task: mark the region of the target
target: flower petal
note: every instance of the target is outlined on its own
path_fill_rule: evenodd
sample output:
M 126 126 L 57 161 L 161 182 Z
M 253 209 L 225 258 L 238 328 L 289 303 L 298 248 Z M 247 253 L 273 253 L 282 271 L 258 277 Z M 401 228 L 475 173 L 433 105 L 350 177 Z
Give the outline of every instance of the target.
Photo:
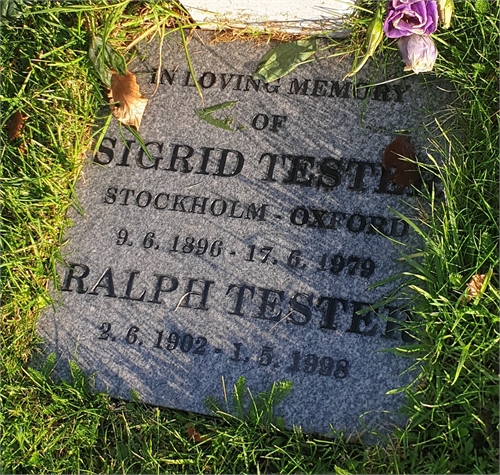
M 405 70 L 412 70 L 417 73 L 432 71 L 437 57 L 437 50 L 431 37 L 426 35 L 415 35 L 399 38 L 398 45 L 404 61 L 406 65 Z
M 384 24 L 384 31 L 389 38 L 398 38 L 415 34 L 423 34 L 428 35 L 433 33 L 437 28 L 438 12 L 437 5 L 435 0 L 392 0 L 387 7 L 387 15 Z

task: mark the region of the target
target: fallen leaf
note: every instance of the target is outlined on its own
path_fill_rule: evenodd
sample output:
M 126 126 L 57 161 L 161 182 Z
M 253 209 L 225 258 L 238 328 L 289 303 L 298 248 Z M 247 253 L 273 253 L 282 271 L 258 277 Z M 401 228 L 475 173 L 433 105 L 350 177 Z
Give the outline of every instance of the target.
M 0 23 L 10 19 L 16 19 L 20 17 L 22 13 L 24 6 L 22 0 L 2 0 L 0 3 Z
M 398 136 L 395 140 L 388 145 L 384 153 L 382 163 L 383 167 L 389 174 L 388 179 L 400 188 L 404 188 L 410 186 L 417 181 L 420 177 L 415 161 L 415 151 L 413 146 L 405 136 Z
M 223 119 L 218 119 L 213 116 L 213 113 L 222 109 L 234 106 L 238 101 L 228 101 L 223 103 L 208 107 L 203 109 L 198 109 L 194 112 L 203 120 L 210 124 L 225 130 L 233 131 L 232 125 L 233 119 L 229 116 Z
M 89 58 L 102 82 L 109 88 L 111 84 L 112 69 L 121 75 L 126 75 L 126 62 L 123 56 L 107 44 L 103 40 L 99 35 L 91 38 L 88 54 Z
M 199 442 L 203 441 L 206 437 L 202 436 L 201 435 L 195 428 L 193 425 L 188 425 L 187 428 L 187 432 L 188 438 L 195 441 L 195 442 Z
M 316 53 L 318 48 L 316 40 L 312 38 L 280 44 L 268 52 L 261 58 L 253 75 L 254 80 L 260 79 L 267 83 L 274 81 L 286 75 L 302 63 L 306 62 L 310 56 Z
M 19 138 L 20 136 L 20 132 L 23 126 L 24 121 L 24 117 L 22 115 L 20 111 L 16 111 L 11 118 L 11 119 L 8 131 L 8 136 L 9 140 L 13 140 Z
M 119 121 L 126 125 L 132 126 L 138 130 L 147 104 L 148 100 L 141 95 L 139 89 L 135 76 L 128 70 L 124 76 L 113 72 L 111 78 L 111 88 L 109 93 L 109 97 L 113 103 L 118 103 L 111 105 L 113 114 Z
M 419 380 L 417 385 L 417 389 L 421 391 L 425 389 L 428 385 L 428 382 L 424 379 L 420 379 L 422 380 Z
M 478 296 L 481 290 L 487 274 L 475 274 L 472 278 L 467 285 L 467 297 L 468 301 L 470 301 Z

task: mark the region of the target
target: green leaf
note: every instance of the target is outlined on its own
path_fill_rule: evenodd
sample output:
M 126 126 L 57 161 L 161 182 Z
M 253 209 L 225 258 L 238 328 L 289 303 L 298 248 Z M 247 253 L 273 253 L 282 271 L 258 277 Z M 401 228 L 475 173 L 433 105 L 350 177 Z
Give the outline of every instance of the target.
M 114 49 L 107 45 L 106 44 L 106 48 L 107 54 L 106 59 L 110 67 L 114 70 L 120 75 L 125 75 L 127 70 L 126 61 L 124 57 L 118 52 Z
M 476 0 L 476 2 L 474 4 L 477 14 L 478 13 L 482 15 L 486 14 L 488 12 L 490 4 L 489 6 L 489 3 L 491 3 L 487 0 Z
M 268 52 L 261 58 L 253 75 L 253 79 L 260 79 L 267 83 L 274 81 L 288 74 L 298 66 L 308 60 L 318 50 L 316 39 L 310 38 L 287 43 L 280 44 Z
M 47 357 L 42 369 L 42 374 L 46 377 L 48 377 L 54 368 L 56 361 L 56 353 L 52 351 Z
M 103 40 L 100 36 L 96 36 L 91 39 L 89 51 L 89 58 L 93 65 L 100 79 L 106 86 L 111 87 L 111 70 L 115 70 L 120 75 L 126 75 L 126 62 L 124 57 L 105 42 Z
M 0 17 L 2 21 L 6 21 L 6 20 L 19 18 L 21 16 L 24 4 L 22 0 L 0 0 Z
M 196 109 L 195 112 L 200 118 L 210 124 L 223 129 L 233 131 L 232 124 L 233 119 L 229 116 L 223 119 L 219 119 L 215 118 L 212 114 L 217 111 L 234 106 L 238 101 L 228 101 L 223 103 L 222 103 L 202 109 Z M 237 127 L 238 131 L 242 128 Z
M 274 408 L 286 398 L 292 390 L 293 384 L 291 381 L 272 382 L 270 390 L 261 392 L 254 399 L 251 395 L 252 403 L 248 412 L 248 419 L 254 423 L 268 425 L 275 421 L 274 412 Z
M 105 62 L 105 55 L 103 52 L 103 42 L 101 37 L 93 37 L 90 46 L 88 54 L 91 62 L 100 79 L 107 87 L 111 87 L 111 72 L 109 68 Z
M 132 399 L 135 403 L 137 403 L 141 402 L 140 399 L 139 393 L 134 390 L 135 389 L 130 389 L 129 392 Z
M 468 358 L 469 354 L 470 347 L 472 342 L 469 342 L 468 344 L 463 347 L 459 361 L 457 367 L 453 381 L 451 382 L 451 386 L 453 386 L 457 381 L 459 377 L 466 360 Z
M 235 414 L 239 419 L 243 419 L 245 410 L 244 406 L 246 393 L 246 380 L 244 376 L 240 376 L 237 381 L 234 387 L 233 398 L 233 407 Z
M 209 411 L 215 414 L 220 411 L 221 411 L 220 405 L 217 399 L 213 396 L 209 396 L 205 398 L 204 403 L 205 408 Z
M 336 465 L 334 466 L 335 474 L 342 475 L 351 475 L 351 472 L 348 471 Z
M 345 79 L 354 75 L 361 70 L 368 60 L 369 58 L 373 56 L 384 35 L 383 28 L 383 18 L 385 10 L 382 3 L 379 3 L 376 7 L 376 12 L 367 30 L 365 44 L 366 42 L 366 51 L 360 62 L 356 65 L 353 64 L 353 69 L 343 78 Z
M 134 137 L 137 141 L 143 151 L 149 159 L 153 162 L 155 161 L 154 157 L 151 154 L 147 148 L 145 143 L 142 137 L 138 131 L 133 127 L 129 126 L 124 126 Z M 122 125 L 120 122 L 120 133 L 124 146 L 128 149 L 127 141 L 123 133 L 122 129 Z
M 69 363 L 70 371 L 73 382 L 73 387 L 81 391 L 85 390 L 86 384 L 86 380 L 85 376 L 83 372 L 78 365 L 75 360 L 70 360 Z
M 284 400 L 291 392 L 293 385 L 291 381 L 274 382 L 269 390 L 261 392 L 254 398 L 250 390 L 247 386 L 245 376 L 240 376 L 234 386 L 234 391 L 232 397 L 232 415 L 221 410 L 221 404 L 212 395 L 205 399 L 205 407 L 214 413 L 238 421 L 245 420 L 255 426 L 262 425 L 268 426 L 272 424 L 284 431 L 285 423 L 283 419 L 274 416 L 274 410 L 275 406 Z M 250 400 L 248 409 L 246 409 L 248 396 Z M 225 387 L 223 382 L 223 390 L 225 396 L 226 394 Z M 231 410 L 228 405 L 228 412 Z

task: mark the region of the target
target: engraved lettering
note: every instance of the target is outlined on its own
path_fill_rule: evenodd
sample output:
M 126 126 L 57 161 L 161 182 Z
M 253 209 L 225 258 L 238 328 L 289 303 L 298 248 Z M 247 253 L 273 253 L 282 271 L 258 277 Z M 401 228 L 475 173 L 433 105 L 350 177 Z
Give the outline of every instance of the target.
M 121 159 L 120 162 L 116 163 L 116 166 L 130 166 L 128 162 L 128 158 L 131 150 L 132 144 L 133 144 L 137 143 L 133 140 L 128 140 L 125 142 L 123 154 Z
M 293 312 L 290 312 L 289 318 L 290 319 L 286 321 L 290 321 L 296 325 L 303 326 L 307 324 L 311 320 L 312 312 L 310 307 L 312 306 L 313 296 L 299 293 L 295 293 L 291 298 L 289 303 L 291 308 L 296 312 L 300 313 L 300 316 Z M 299 298 L 302 300 L 306 300 L 307 304 L 298 302 Z
M 349 96 L 350 90 L 352 83 L 348 81 L 344 82 L 341 88 L 339 81 L 332 81 L 332 85 L 329 96 L 327 97 L 334 97 L 334 91 L 335 93 L 335 97 L 337 97 L 348 98 Z
M 391 227 L 390 236 L 395 237 L 402 237 L 408 234 L 409 227 L 408 223 L 402 220 L 397 218 L 393 218 L 392 220 L 391 218 Z
M 224 200 L 220 199 L 216 199 L 211 203 L 210 207 L 210 211 L 212 215 L 217 216 L 224 214 L 227 208 L 227 204 Z
M 260 287 L 258 289 L 261 293 L 261 297 L 262 301 L 259 308 L 260 312 L 255 318 L 266 319 L 273 321 L 279 321 L 282 313 L 281 304 L 284 298 L 284 291 L 277 290 Z M 267 314 L 268 310 L 270 313 L 269 317 Z
M 141 272 L 139 271 L 131 271 L 129 277 L 125 293 L 120 299 L 132 300 L 137 301 L 143 301 L 146 293 L 145 289 L 139 297 L 132 297 L 131 294 L 134 282 L 135 277 Z
M 370 228 L 367 232 L 367 234 L 377 234 L 377 232 L 379 232 L 383 234 L 385 233 L 385 228 L 387 225 L 387 219 L 383 217 L 377 216 L 370 216 Z
M 150 156 L 154 159 L 153 160 L 148 156 L 145 153 L 142 147 L 141 147 L 138 153 L 136 161 L 139 167 L 145 169 L 153 169 L 157 170 L 159 163 L 163 158 L 162 156 L 154 157 Z M 157 147 L 160 154 L 162 153 L 163 143 L 155 142 L 149 142 L 145 144 L 145 146 L 149 152 L 148 146 L 153 145 Z M 145 154 L 147 162 L 144 164 L 144 158 Z
M 319 188 L 324 187 L 322 188 L 330 189 L 336 187 L 341 184 L 341 176 L 339 170 L 341 166 L 341 161 L 337 159 L 333 158 L 326 158 L 321 162 L 320 167 L 320 171 L 323 176 L 319 176 L 317 186 Z M 332 168 L 333 164 L 336 168 Z
M 359 233 L 359 232 L 363 231 L 366 225 L 366 218 L 362 215 L 358 214 L 354 214 L 349 217 L 349 218 L 347 222 L 347 228 L 351 231 L 355 233 Z
M 247 91 L 251 90 L 249 89 L 250 84 L 255 91 L 259 91 L 260 85 L 261 85 L 261 81 L 260 79 L 256 80 L 259 82 L 255 82 L 255 81 L 251 76 L 247 76 L 246 86 L 244 90 Z
M 342 220 L 345 220 L 346 216 L 346 214 L 342 212 L 331 212 L 331 218 L 329 228 L 332 229 L 336 229 L 338 225 L 342 224 Z
M 296 207 L 292 212 L 290 218 L 291 223 L 297 225 L 301 226 L 304 225 L 308 222 L 309 218 L 309 213 L 307 209 L 302 207 Z
M 269 120 L 268 116 L 265 114 L 257 114 L 254 118 L 252 122 L 252 126 L 255 130 L 259 130 L 259 131 L 264 129 L 268 126 Z
M 229 203 L 232 203 L 230 212 L 229 212 L 228 216 L 234 218 L 242 218 L 244 213 L 243 210 L 240 210 L 241 212 L 238 216 L 236 215 L 235 214 L 236 209 L 239 205 L 241 209 L 241 206 L 239 202 L 239 201 L 228 200 L 231 202 Z
M 113 160 L 114 156 L 114 149 L 116 145 L 116 139 L 111 138 L 107 137 L 104 137 L 99 147 L 98 152 L 94 155 L 93 160 L 96 163 L 103 165 L 107 165 Z M 111 148 L 103 145 L 105 141 L 109 141 L 113 147 Z M 103 154 L 108 157 L 103 159 L 99 154 Z
M 87 277 L 90 271 L 89 267 L 83 264 L 69 263 L 68 266 L 61 290 L 72 292 L 71 285 L 72 280 L 75 280 L 77 287 L 76 292 L 80 294 L 86 293 L 87 289 L 84 285 L 83 279 Z M 81 269 L 80 275 L 75 275 L 77 268 Z
M 174 144 L 172 155 L 170 160 L 170 164 L 169 168 L 164 169 L 170 171 L 177 171 L 176 164 L 179 159 L 182 163 L 182 167 L 181 172 L 184 173 L 188 173 L 192 171 L 192 167 L 189 164 L 187 159 L 191 157 L 194 153 L 194 149 L 188 145 Z M 181 149 L 185 149 L 186 153 L 182 156 L 178 155 Z
M 113 204 L 116 200 L 116 196 L 118 189 L 115 187 L 111 187 L 109 188 L 108 188 L 105 195 L 103 199 L 103 202 L 107 204 Z
M 370 93 L 370 87 L 367 83 L 361 82 L 356 84 L 356 85 L 353 89 L 353 97 L 360 100 L 365 100 Z
M 208 175 L 209 173 L 206 169 L 208 165 L 210 153 L 216 149 L 212 148 L 202 147 L 201 149 L 203 150 L 202 157 L 202 161 L 200 165 L 200 169 L 194 174 Z
M 276 180 L 273 176 L 276 163 L 277 159 L 278 159 L 278 155 L 269 153 L 265 153 L 263 154 L 262 154 L 259 160 L 259 164 L 261 163 L 264 158 L 268 157 L 269 159 L 269 165 L 266 173 L 266 177 L 261 180 L 275 182 Z M 281 157 L 282 161 L 282 165 L 284 166 L 285 162 L 285 157 Z
M 287 118 L 286 116 L 273 115 L 272 118 L 273 118 L 272 125 L 269 129 L 273 132 L 277 132 L 279 128 L 283 127 L 284 123 L 286 122 Z
M 202 76 L 201 76 L 199 80 L 199 84 L 204 88 L 210 88 L 214 85 L 216 81 L 216 77 L 214 73 L 210 72 L 204 72 Z
M 242 75 L 237 75 L 238 79 L 234 88 L 232 89 L 237 90 L 241 90 L 241 83 L 244 76 Z
M 190 71 L 186 71 L 184 83 L 181 85 L 186 86 L 188 86 L 195 87 L 195 86 L 194 82 L 190 84 L 190 80 L 192 80 L 192 77 Z
M 210 287 L 216 282 L 207 280 L 207 281 L 200 279 L 185 279 L 189 281 L 188 282 L 186 292 L 177 306 L 187 308 L 192 308 L 200 310 L 208 310 L 207 301 L 209 293 Z M 198 306 L 193 307 L 190 303 L 192 296 L 200 296 L 201 298 Z M 202 291 L 193 291 L 194 285 L 197 282 L 203 283 L 203 287 Z
M 344 313 L 347 309 L 347 301 L 343 299 L 330 297 L 325 297 L 323 296 L 319 298 L 318 305 L 318 309 L 326 302 L 325 310 L 323 315 L 323 319 L 320 324 L 320 328 L 328 330 L 336 330 L 335 317 L 337 313 L 338 304 L 340 304 Z
M 136 201 L 137 206 L 143 208 L 143 207 L 147 207 L 150 203 L 152 199 L 152 194 L 147 191 L 143 190 L 137 194 L 135 201 Z M 144 199 L 142 198 L 145 197 Z
M 186 208 L 184 206 L 184 200 L 190 198 L 189 196 L 178 195 L 174 195 L 174 202 L 172 206 L 172 211 L 177 211 L 186 212 Z
M 153 297 L 151 300 L 148 300 L 149 303 L 161 304 L 164 302 L 159 299 L 161 293 L 168 293 L 172 292 L 176 290 L 178 286 L 178 278 L 168 275 L 161 275 L 153 274 L 157 278 L 156 282 Z M 164 288 L 163 284 L 166 279 L 170 279 L 170 287 Z
M 388 94 L 390 90 L 389 86 L 382 84 L 383 85 L 379 85 L 375 86 L 375 88 L 373 98 L 374 100 L 387 102 L 388 100 L 389 102 L 389 94 Z
M 214 175 L 224 177 L 230 177 L 238 175 L 241 171 L 243 167 L 244 162 L 244 158 L 242 154 L 238 151 L 234 150 L 223 150 L 220 159 L 219 163 L 218 170 Z M 233 170 L 228 172 L 225 171 L 226 164 L 229 153 L 236 157 L 236 163 Z
M 265 221 L 265 215 L 267 207 L 267 205 L 266 204 L 262 204 L 258 209 L 254 203 L 250 203 L 248 206 L 247 211 L 247 215 L 246 213 L 245 219 L 254 219 L 258 217 L 257 221 Z
M 128 205 L 128 199 L 130 195 L 134 196 L 135 194 L 135 190 L 127 189 L 122 189 L 119 194 L 122 195 L 123 192 L 125 192 L 124 198 L 122 202 L 119 204 L 124 205 Z
M 192 198 L 194 199 L 193 200 L 191 208 L 189 212 L 192 213 L 201 214 L 205 214 L 205 210 L 207 202 L 208 202 L 208 198 L 204 198 L 196 196 Z M 195 210 L 197 207 L 201 210 L 197 212 Z M 198 200 L 202 200 L 201 204 L 200 202 L 199 204 Z
M 264 89 L 269 93 L 278 93 L 280 86 L 281 77 L 275 81 L 275 84 L 271 83 L 264 83 Z
M 307 95 L 307 90 L 309 86 L 310 80 L 308 79 L 304 80 L 303 84 L 299 84 L 299 80 L 295 78 L 291 81 L 290 87 L 289 94 L 296 94 Z
M 161 210 L 166 209 L 167 205 L 168 207 L 169 195 L 165 193 L 160 193 L 156 195 L 156 196 L 153 203 L 154 208 Z M 160 206 L 160 199 L 164 199 L 164 206 Z
M 111 268 L 108 268 L 102 275 L 93 287 L 88 292 L 87 294 L 98 295 L 97 288 L 101 288 L 106 289 L 107 294 L 106 292 L 105 296 L 110 297 L 116 297 L 114 290 L 113 276 Z
M 363 191 L 367 189 L 363 187 L 363 182 L 365 175 L 366 170 L 369 169 L 372 175 L 375 173 L 375 169 L 374 164 L 369 162 L 363 161 L 350 160 L 347 167 L 348 173 L 354 164 L 356 167 L 356 171 L 355 175 L 354 184 L 348 188 L 354 191 Z
M 160 76 L 159 80 L 159 84 L 165 84 L 164 79 L 165 81 L 165 78 L 169 85 L 172 85 L 175 77 L 175 72 L 174 70 L 171 74 L 168 69 L 163 69 Z M 157 72 L 155 71 L 152 76 L 151 80 L 151 84 L 153 84 L 157 83 Z
M 226 74 L 222 72 L 221 77 L 222 87 L 221 85 L 222 90 L 226 89 L 226 88 L 231 82 L 234 76 L 232 73 L 226 81 Z
M 376 315 L 372 310 L 359 314 L 357 313 L 365 308 L 370 306 L 370 303 L 363 302 L 353 301 L 353 311 L 351 325 L 347 332 L 360 334 L 366 336 L 374 336 L 379 328 L 378 324 L 374 322 Z
M 328 83 L 328 81 L 320 80 L 315 80 L 314 83 L 313 90 L 311 94 L 311 95 L 315 97 L 322 96 L 326 96 L 326 87 Z
M 308 166 L 312 168 L 315 162 L 315 158 L 308 156 L 285 156 L 284 158 L 291 160 L 292 164 L 288 177 L 282 182 L 286 183 L 290 183 L 297 184 L 304 186 L 311 186 L 314 175 L 309 173 L 307 176 Z
M 249 286 L 245 284 L 239 285 L 235 284 L 231 284 L 228 288 L 226 295 L 227 296 L 233 289 L 237 289 L 235 305 L 233 311 L 228 311 L 228 314 L 234 315 L 243 316 L 242 308 L 244 301 L 245 291 L 249 290 L 250 294 L 252 300 L 255 292 L 255 286 Z

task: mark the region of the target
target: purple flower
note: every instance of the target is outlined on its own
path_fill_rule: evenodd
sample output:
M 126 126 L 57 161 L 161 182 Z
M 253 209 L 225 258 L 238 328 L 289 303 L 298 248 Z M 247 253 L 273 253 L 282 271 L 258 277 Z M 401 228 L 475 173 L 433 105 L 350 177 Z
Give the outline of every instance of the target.
M 387 7 L 387 15 L 384 24 L 384 31 L 389 38 L 398 38 L 413 35 L 411 34 L 428 35 L 436 31 L 438 20 L 438 10 L 435 0 L 390 0 Z
M 398 40 L 398 45 L 401 53 L 406 64 L 405 70 L 412 70 L 416 73 L 431 71 L 435 63 L 438 53 L 435 44 L 430 36 L 416 34 L 409 36 L 403 37 Z

